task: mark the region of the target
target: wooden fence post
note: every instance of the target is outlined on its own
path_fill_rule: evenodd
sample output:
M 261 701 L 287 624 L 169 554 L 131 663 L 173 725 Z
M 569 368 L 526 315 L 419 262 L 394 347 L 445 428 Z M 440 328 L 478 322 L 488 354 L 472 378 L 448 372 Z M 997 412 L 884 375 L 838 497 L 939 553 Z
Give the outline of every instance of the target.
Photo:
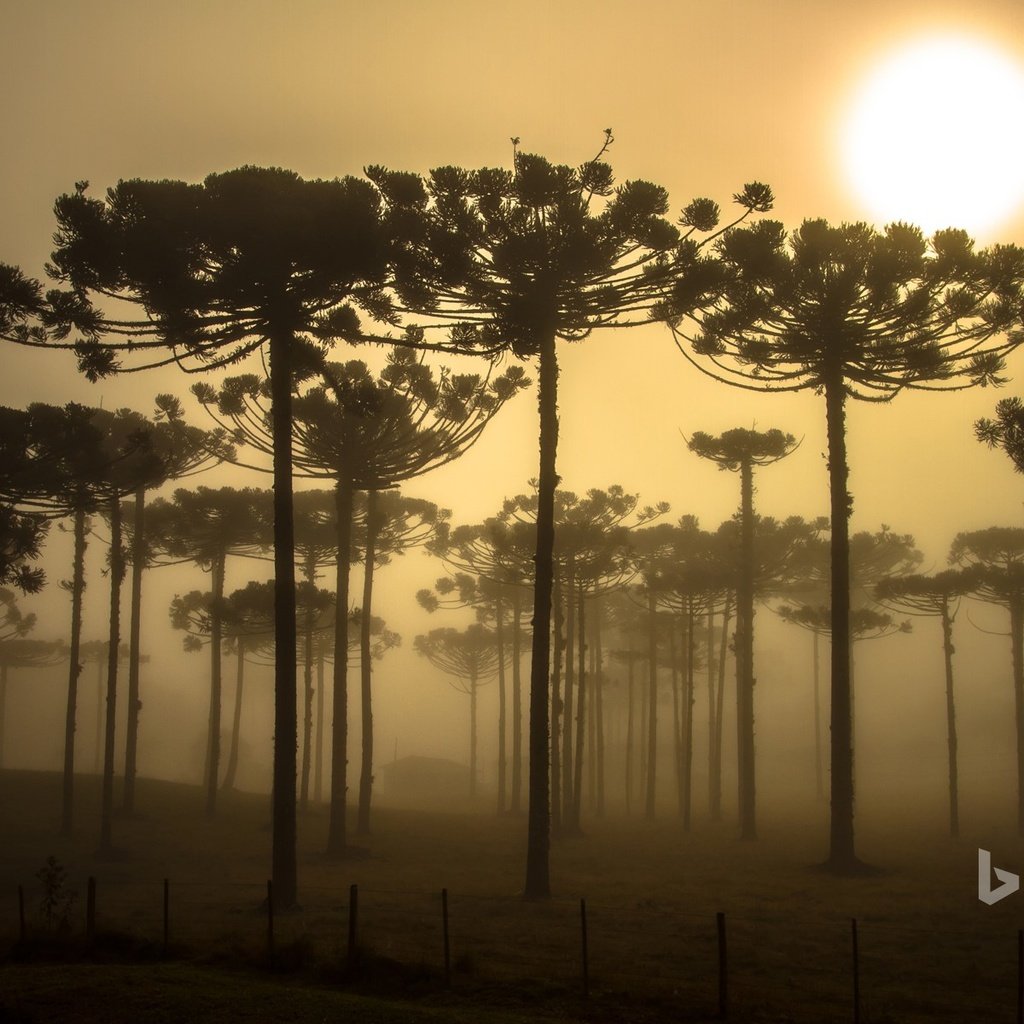
M 358 884 L 351 884 L 349 894 L 348 948 L 347 957 L 348 966 L 350 970 L 354 967 L 357 954 L 358 936 Z
M 87 882 L 86 925 L 86 936 L 89 943 L 92 943 L 95 939 L 96 897 L 96 880 L 94 876 L 89 876 Z
M 718 953 L 718 1014 L 721 1019 L 726 1019 L 728 1012 L 728 981 L 726 927 L 724 912 L 717 912 L 716 917 Z
M 268 931 L 267 935 L 268 951 L 268 959 L 271 970 L 275 965 L 274 911 L 273 890 L 272 880 L 267 880 L 267 919 Z
M 581 898 L 580 903 L 582 972 L 583 992 L 584 998 L 589 998 L 589 973 L 588 950 L 588 938 L 586 904 L 585 898 Z
M 1017 976 L 1017 1024 L 1024 1024 L 1024 929 L 1019 929 L 1018 935 Z
M 860 994 L 859 971 L 859 953 L 857 923 L 856 918 L 851 918 L 852 951 L 853 987 L 853 1018 L 854 1024 L 860 1024 Z
M 166 957 L 168 953 L 169 943 L 169 879 L 165 878 L 163 882 L 163 955 Z
M 450 988 L 451 982 L 450 947 L 449 924 L 448 895 L 448 890 L 444 887 L 441 892 L 443 936 L 444 970 L 445 986 Z

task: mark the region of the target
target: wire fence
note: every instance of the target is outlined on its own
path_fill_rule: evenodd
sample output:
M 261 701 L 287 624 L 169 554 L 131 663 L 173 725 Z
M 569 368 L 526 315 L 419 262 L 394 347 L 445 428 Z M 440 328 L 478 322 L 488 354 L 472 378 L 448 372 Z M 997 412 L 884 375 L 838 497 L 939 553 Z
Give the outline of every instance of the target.
M 277 909 L 271 885 L 89 879 L 74 900 L 69 887 L 48 924 L 40 917 L 40 885 L 25 885 L 0 896 L 0 929 L 24 952 L 61 929 L 87 950 L 119 937 L 119 950 L 173 958 L 196 957 L 212 962 L 257 964 L 273 970 L 318 967 L 350 981 L 386 966 L 424 984 L 477 990 L 504 986 L 535 994 L 551 993 L 664 1007 L 677 1019 L 731 1018 L 741 1020 L 892 1022 L 1024 1021 L 1024 931 L 958 922 L 930 927 L 765 907 L 744 913 L 697 914 L 671 902 L 564 899 L 530 902 L 515 897 L 366 887 L 303 889 L 301 909 Z

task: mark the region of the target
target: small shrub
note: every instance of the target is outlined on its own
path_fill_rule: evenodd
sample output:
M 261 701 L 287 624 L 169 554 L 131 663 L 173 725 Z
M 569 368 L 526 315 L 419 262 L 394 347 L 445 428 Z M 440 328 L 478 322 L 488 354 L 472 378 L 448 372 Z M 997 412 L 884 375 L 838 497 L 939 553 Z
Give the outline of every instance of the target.
M 77 894 L 75 890 L 69 888 L 67 882 L 67 871 L 51 853 L 35 877 L 41 882 L 43 893 L 40 905 L 40 913 L 44 924 L 49 931 L 66 932 L 70 929 L 70 916 Z

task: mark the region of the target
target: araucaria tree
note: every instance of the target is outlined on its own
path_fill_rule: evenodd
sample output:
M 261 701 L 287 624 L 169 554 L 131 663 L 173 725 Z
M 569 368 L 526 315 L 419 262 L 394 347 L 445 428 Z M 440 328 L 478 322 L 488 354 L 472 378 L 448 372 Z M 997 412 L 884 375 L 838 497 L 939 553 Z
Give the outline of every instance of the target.
M 474 623 L 462 630 L 444 626 L 414 639 L 415 650 L 448 675 L 453 686 L 470 697 L 469 796 L 475 798 L 477 783 L 477 695 L 479 686 L 487 682 L 497 673 L 500 656 L 494 632 L 482 623 Z
M 1024 529 L 1017 527 L 991 527 L 986 529 L 961 533 L 956 536 L 951 546 L 949 562 L 966 570 L 963 579 L 965 592 L 982 600 L 1005 607 L 1009 613 L 1016 741 L 1018 833 L 1024 836 Z
M 707 225 L 708 202 L 699 200 L 683 211 L 683 234 L 664 217 L 670 207 L 665 189 L 644 181 L 628 181 L 615 188 L 611 167 L 602 159 L 612 140 L 610 129 L 598 155 L 576 168 L 552 164 L 541 156 L 515 151 L 514 170 L 488 168 L 470 172 L 449 166 L 432 171 L 427 184 L 432 201 L 428 237 L 441 271 L 432 327 L 450 330 L 450 344 L 490 351 L 504 349 L 523 359 L 538 359 L 540 431 L 540 454 L 530 695 L 529 810 L 525 897 L 549 897 L 550 783 L 548 756 L 548 709 L 552 605 L 557 436 L 557 340 L 580 341 L 596 330 L 648 322 L 650 309 L 673 269 L 671 254 L 694 245 L 688 236 Z M 380 168 L 369 171 L 388 202 L 401 200 L 402 182 Z M 770 206 L 770 191 L 753 185 L 742 194 L 743 214 Z
M 353 543 L 353 511 L 356 492 L 368 491 L 365 510 L 368 581 L 372 584 L 375 538 L 382 526 L 375 494 L 453 460 L 478 440 L 484 428 L 502 405 L 528 383 L 519 366 L 492 377 L 435 372 L 407 350 L 395 349 L 377 377 L 360 361 L 322 366 L 322 377 L 293 400 L 292 462 L 300 475 L 334 482 L 337 565 L 335 584 L 337 596 L 335 637 L 344 637 L 349 605 L 349 553 Z M 219 392 L 201 384 L 193 390 L 210 411 L 235 426 L 235 433 L 261 452 L 276 451 L 270 384 L 253 375 L 228 379 Z M 342 856 L 348 847 L 346 822 L 348 665 L 346 658 L 334 657 L 331 802 L 328 853 Z M 367 658 L 362 676 L 366 755 L 372 758 L 372 720 L 370 710 L 370 662 Z M 363 832 L 369 828 L 370 766 L 364 761 L 364 785 L 360 786 Z M 364 606 L 372 595 L 364 588 Z
M 777 429 L 762 431 L 734 428 L 717 437 L 697 431 L 688 442 L 689 450 L 700 457 L 715 462 L 721 469 L 739 473 L 741 495 L 739 512 L 741 541 L 736 568 L 735 586 L 736 602 L 737 740 L 740 825 L 741 839 L 756 839 L 755 790 L 754 702 L 754 597 L 755 571 L 754 467 L 773 464 L 791 454 L 798 444 L 794 437 Z
M 953 626 L 962 596 L 969 587 L 969 574 L 951 569 L 930 576 L 915 574 L 882 578 L 875 586 L 875 597 L 880 603 L 914 615 L 938 617 L 941 625 L 945 681 L 945 695 L 947 730 L 949 817 L 950 836 L 954 838 L 959 836 L 958 748 L 954 691 L 953 656 L 955 652 L 952 638 Z
M 671 327 L 681 352 L 706 374 L 749 390 L 788 391 L 810 388 L 824 395 L 827 426 L 832 539 L 831 562 L 832 602 L 831 819 L 828 867 L 840 873 L 862 869 L 855 850 L 850 671 L 849 520 L 852 511 L 845 420 L 847 398 L 884 402 L 906 388 L 941 390 L 999 383 L 1004 355 L 1020 342 L 1019 321 L 1024 252 L 1010 245 L 977 252 L 965 232 L 951 229 L 936 233 L 929 242 L 916 227 L 895 223 L 878 232 L 866 224 L 831 225 L 814 219 L 788 235 L 780 223 L 767 221 L 726 233 L 719 241 L 714 261 L 690 252 L 679 283 L 657 312 Z
M 93 380 L 101 375 L 173 363 L 196 372 L 226 365 L 260 350 L 266 356 L 271 379 L 274 434 L 283 441 L 274 447 L 274 523 L 277 638 L 276 642 L 272 873 L 279 904 L 294 905 L 297 894 L 296 837 L 296 639 L 290 443 L 293 367 L 318 362 L 321 347 L 359 331 L 356 306 L 384 319 L 391 315 L 382 287 L 389 282 L 392 230 L 373 185 L 360 179 L 306 180 L 283 169 L 246 167 L 208 176 L 201 185 L 175 181 L 122 181 L 101 200 L 90 198 L 84 181 L 56 201 L 58 228 L 49 272 L 68 289 L 49 291 L 45 338 L 31 329 L 3 332 L 16 342 L 76 351 L 81 369 Z M 423 300 L 414 284 L 404 296 L 409 303 Z

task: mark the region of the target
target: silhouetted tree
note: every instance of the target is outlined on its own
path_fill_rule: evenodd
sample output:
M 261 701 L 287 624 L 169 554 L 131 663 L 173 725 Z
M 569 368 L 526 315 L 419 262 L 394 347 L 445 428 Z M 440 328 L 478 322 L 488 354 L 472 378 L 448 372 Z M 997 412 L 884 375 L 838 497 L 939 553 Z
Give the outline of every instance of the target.
M 4 746 L 7 673 L 10 667 L 31 667 L 37 664 L 52 664 L 59 659 L 50 660 L 53 653 L 63 649 L 59 646 L 43 642 L 26 640 L 27 635 L 35 626 L 36 618 L 34 614 L 24 615 L 18 607 L 15 594 L 7 587 L 0 587 L 0 769 L 4 764 Z
M 240 489 L 199 487 L 194 490 L 177 489 L 173 497 L 173 554 L 188 557 L 210 573 L 211 582 L 209 612 L 211 673 L 207 755 L 204 776 L 207 814 L 214 814 L 219 785 L 222 669 L 222 619 L 226 560 L 229 555 L 262 556 L 271 544 L 271 496 L 267 491 L 249 488 Z M 294 609 L 296 600 L 293 594 L 289 605 Z
M 415 650 L 444 672 L 453 686 L 470 697 L 470 770 L 469 795 L 472 800 L 476 796 L 477 776 L 477 689 L 497 673 L 499 657 L 494 632 L 481 623 L 474 623 L 462 630 L 446 626 L 415 637 L 414 646 Z
M 945 677 L 950 835 L 954 838 L 959 837 L 959 813 L 956 715 L 954 693 L 953 658 L 955 651 L 952 638 L 952 630 L 961 599 L 968 585 L 964 573 L 953 570 L 948 570 L 929 576 L 916 574 L 883 578 L 875 586 L 875 598 L 884 605 L 914 615 L 939 617 L 942 630 Z
M 737 739 L 740 829 L 742 839 L 756 839 L 754 716 L 754 516 L 754 467 L 773 464 L 792 453 L 798 444 L 794 436 L 777 429 L 762 431 L 734 428 L 717 437 L 697 431 L 688 442 L 689 450 L 700 457 L 715 462 L 720 469 L 740 473 L 740 523 L 741 541 L 735 586 L 736 594 Z
M 1018 322 L 1024 253 L 1010 245 L 976 253 L 966 232 L 949 229 L 935 234 L 929 243 L 916 227 L 892 223 L 881 233 L 864 224 L 831 225 L 812 219 L 788 236 L 780 223 L 768 221 L 726 233 L 717 243 L 715 260 L 684 252 L 684 264 L 690 272 L 656 313 L 670 324 L 680 351 L 706 374 L 750 390 L 787 391 L 810 388 L 824 394 L 828 432 L 832 541 L 831 821 L 828 866 L 839 873 L 860 870 L 854 842 L 853 750 L 851 721 L 848 533 L 852 502 L 846 446 L 845 405 L 848 397 L 885 401 L 906 388 L 939 389 L 999 383 L 1003 356 L 1021 340 L 1015 333 L 995 338 Z M 696 307 L 699 331 L 689 334 L 684 324 Z
M 997 401 L 994 419 L 984 418 L 979 419 L 974 423 L 975 434 L 978 440 L 991 448 L 1000 447 L 1012 461 L 1017 472 L 1024 472 L 1024 403 L 1019 397 L 1011 397 Z
M 1018 832 L 1024 836 L 1024 529 L 1017 527 L 991 527 L 986 529 L 959 533 L 952 542 L 949 558 L 950 563 L 965 569 L 964 580 L 965 591 L 974 597 L 1007 608 L 1010 620 L 1010 629 L 1015 728 L 1017 744 L 1017 792 Z
M 159 474 L 151 479 L 143 480 L 135 492 L 131 504 L 122 511 L 128 540 L 127 557 L 132 567 L 130 605 L 128 682 L 123 807 L 126 814 L 134 813 L 140 698 L 140 644 L 143 570 L 155 559 L 153 548 L 166 547 L 167 537 L 159 538 L 160 529 L 146 529 L 146 491 L 170 480 L 178 480 L 194 475 L 235 457 L 235 451 L 222 430 L 206 431 L 186 423 L 180 403 L 171 394 L 156 395 L 153 421 L 145 425 L 150 450 L 159 462 Z
M 552 164 L 542 157 L 515 150 L 513 171 L 489 168 L 471 172 L 449 166 L 432 171 L 427 184 L 431 199 L 429 236 L 443 271 L 433 312 L 435 329 L 450 328 L 449 343 L 492 351 L 501 347 L 522 359 L 538 359 L 540 430 L 530 726 L 530 803 L 525 893 L 527 899 L 549 897 L 550 798 L 548 712 L 552 607 L 557 434 L 557 377 L 556 339 L 579 341 L 596 329 L 644 323 L 672 265 L 667 256 L 690 244 L 693 231 L 713 228 L 712 204 L 698 199 L 683 211 L 684 236 L 664 218 L 669 208 L 666 190 L 644 181 L 628 181 L 615 188 L 611 167 L 602 159 L 613 138 L 609 129 L 598 155 L 576 168 Z M 750 185 L 738 199 L 746 217 L 752 210 L 770 208 L 770 190 Z M 405 190 L 379 167 L 368 171 L 388 201 L 400 201 Z
M 522 790 L 522 712 L 521 653 L 524 630 L 522 622 L 523 589 L 532 583 L 535 524 L 511 521 L 505 513 L 474 525 L 466 525 L 440 531 L 437 540 L 427 548 L 457 570 L 490 581 L 498 587 L 511 606 L 511 659 L 512 691 L 511 766 L 508 809 L 513 814 L 520 814 Z M 505 728 L 499 724 L 499 812 L 505 808 Z M 499 668 L 499 695 L 504 694 L 503 671 Z M 504 701 L 499 696 L 499 707 L 504 708 Z M 499 625 L 503 623 L 503 616 L 497 616 Z M 499 631 L 499 647 L 504 638 Z
M 322 384 L 309 388 L 294 399 L 292 461 L 301 476 L 334 480 L 338 552 L 351 550 L 354 495 L 359 490 L 373 492 L 396 485 L 455 459 L 478 439 L 490 418 L 528 381 L 516 366 L 495 378 L 454 374 L 442 369 L 437 375 L 411 352 L 395 348 L 377 378 L 363 362 L 331 363 L 322 368 Z M 270 387 L 258 377 L 251 375 L 227 380 L 219 393 L 201 384 L 192 390 L 210 411 L 230 421 L 250 445 L 263 452 L 273 452 L 275 426 L 266 403 Z M 347 848 L 346 798 L 347 786 L 347 659 L 335 658 L 331 815 L 327 852 L 342 856 Z M 338 556 L 336 590 L 338 595 L 336 635 L 341 635 L 349 603 L 349 559 Z M 368 828 L 370 772 L 366 772 L 362 822 Z M 370 717 L 369 677 L 364 678 L 364 714 Z M 364 719 L 364 738 L 372 749 L 372 719 Z
M 382 286 L 392 282 L 390 262 L 398 218 L 383 217 L 378 195 L 369 183 L 353 178 L 309 181 L 283 169 L 245 167 L 208 176 L 201 185 L 174 181 L 121 181 L 102 201 L 89 198 L 84 181 L 56 201 L 58 228 L 49 274 L 69 288 L 48 293 L 47 338 L 14 337 L 20 342 L 76 350 L 80 367 L 90 377 L 176 362 L 184 368 L 199 371 L 237 362 L 251 352 L 264 351 L 273 383 L 272 408 L 277 438 L 290 438 L 293 369 L 320 362 L 321 347 L 359 332 L 356 305 L 379 317 L 392 318 Z M 282 443 L 274 451 L 274 533 L 278 663 L 275 670 L 273 873 L 276 898 L 284 907 L 295 903 L 297 889 L 295 800 L 296 742 L 295 630 L 291 460 L 290 444 Z M 422 301 L 422 290 L 411 274 L 406 299 Z M 120 299 L 127 312 L 100 313 L 91 299 L 99 298 L 105 311 Z
M 13 587 L 26 594 L 38 592 L 45 583 L 43 569 L 27 564 L 39 558 L 41 546 L 50 524 L 42 515 L 20 512 L 17 504 L 25 494 L 32 491 L 33 464 L 29 417 L 26 411 L 0 407 L 0 586 Z M 0 263 L 0 275 L 4 268 Z

